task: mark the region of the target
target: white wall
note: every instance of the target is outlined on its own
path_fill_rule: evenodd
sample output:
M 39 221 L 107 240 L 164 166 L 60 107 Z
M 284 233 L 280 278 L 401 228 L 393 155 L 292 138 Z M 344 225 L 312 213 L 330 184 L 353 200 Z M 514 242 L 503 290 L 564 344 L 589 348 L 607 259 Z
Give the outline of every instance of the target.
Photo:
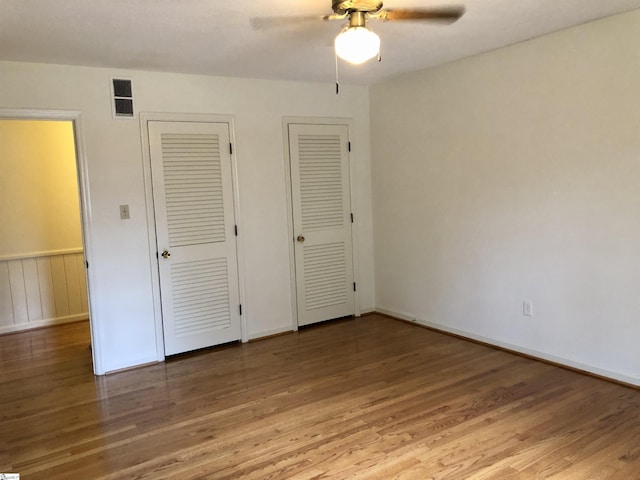
M 438 327 L 640 385 L 640 49 L 638 45 L 640 10 L 386 82 L 371 88 L 372 162 L 374 189 L 374 234 L 377 307 Z M 534 317 L 523 317 L 524 299 L 533 301 Z
M 238 79 L 52 65 L 0 62 L 0 108 L 75 110 L 82 112 L 82 131 L 88 166 L 91 245 L 87 245 L 90 267 L 89 273 L 94 334 L 99 340 L 99 371 L 108 371 L 157 360 L 156 352 L 149 244 L 147 228 L 140 125 L 137 119 L 112 119 L 109 79 L 113 75 L 132 79 L 135 107 L 138 112 L 168 112 L 229 114 L 234 116 L 240 199 L 240 248 L 244 256 L 245 310 L 250 338 L 292 328 L 289 258 L 282 122 L 284 116 L 324 116 L 353 118 L 355 126 L 353 135 L 357 198 L 360 280 L 360 307 L 367 311 L 374 307 L 370 186 L 368 88 L 344 86 L 341 96 L 336 96 L 332 85 Z M 120 220 L 118 207 L 121 203 L 130 205 L 131 220 Z

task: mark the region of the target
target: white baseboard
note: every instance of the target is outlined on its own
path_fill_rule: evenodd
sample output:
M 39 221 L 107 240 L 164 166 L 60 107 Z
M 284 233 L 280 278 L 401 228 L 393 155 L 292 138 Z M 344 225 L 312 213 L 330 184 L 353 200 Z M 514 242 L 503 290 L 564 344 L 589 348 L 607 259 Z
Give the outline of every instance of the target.
M 95 375 L 101 377 L 122 372 L 160 363 L 161 363 L 165 360 L 158 360 L 156 357 L 146 356 L 129 361 L 125 364 L 119 364 L 107 365 L 103 372 L 95 372 Z
M 80 321 L 89 319 L 88 313 L 84 313 L 61 317 L 40 320 L 31 322 L 12 325 L 6 325 L 0 326 L 0 334 L 11 333 L 52 326 Z
M 388 310 L 381 308 L 375 308 L 375 312 L 392 317 L 403 320 L 411 322 L 416 322 L 416 317 L 407 313 L 400 312 Z
M 280 334 L 295 331 L 289 327 L 284 327 L 277 329 L 271 330 L 258 332 L 254 333 L 250 333 L 248 337 L 249 340 L 253 340 Z
M 437 330 L 484 343 L 531 357 L 561 365 L 588 373 L 607 378 L 631 385 L 640 387 L 640 378 L 627 375 L 617 372 L 578 362 L 572 360 L 516 345 L 451 327 L 434 322 L 418 319 L 414 316 L 406 313 L 392 311 L 380 308 L 375 310 L 382 314 L 418 324 Z

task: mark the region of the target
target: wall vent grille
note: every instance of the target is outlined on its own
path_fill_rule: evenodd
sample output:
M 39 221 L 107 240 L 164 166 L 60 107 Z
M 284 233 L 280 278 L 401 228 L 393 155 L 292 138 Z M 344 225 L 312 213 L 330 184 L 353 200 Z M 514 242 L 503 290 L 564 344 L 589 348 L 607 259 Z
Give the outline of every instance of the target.
M 111 87 L 112 87 L 113 107 L 113 113 L 114 117 L 134 117 L 134 111 L 132 89 L 132 83 L 130 79 L 120 79 L 112 78 Z

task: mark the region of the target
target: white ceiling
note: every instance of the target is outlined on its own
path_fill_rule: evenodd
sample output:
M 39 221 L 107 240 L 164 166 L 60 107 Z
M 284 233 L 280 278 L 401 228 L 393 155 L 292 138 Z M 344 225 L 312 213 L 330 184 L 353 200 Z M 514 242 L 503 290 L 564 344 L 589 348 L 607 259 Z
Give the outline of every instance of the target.
M 0 60 L 6 60 L 124 68 L 244 77 L 334 82 L 335 63 L 332 42 L 344 22 L 294 22 L 275 29 L 254 30 L 249 22 L 252 17 L 278 16 L 321 15 L 332 13 L 330 0 L 0 0 Z M 340 80 L 344 83 L 370 84 L 398 74 L 422 69 L 504 46 L 600 18 L 640 8 L 640 0 L 451 0 L 385 0 L 386 8 L 443 6 L 448 4 L 465 5 L 467 12 L 461 20 L 450 26 L 407 22 L 386 23 L 371 21 L 370 25 L 382 38 L 382 63 L 371 61 L 359 68 L 341 63 Z

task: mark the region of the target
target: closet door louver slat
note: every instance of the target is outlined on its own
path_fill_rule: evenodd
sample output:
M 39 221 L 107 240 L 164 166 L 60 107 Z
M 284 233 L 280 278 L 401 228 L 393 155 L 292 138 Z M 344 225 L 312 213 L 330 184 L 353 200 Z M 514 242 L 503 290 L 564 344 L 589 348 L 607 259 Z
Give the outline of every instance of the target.
M 169 236 L 169 247 L 176 247 L 202 243 L 225 242 L 225 223 L 223 203 L 223 189 L 219 137 L 215 135 L 186 135 L 165 133 L 161 135 L 167 219 Z

